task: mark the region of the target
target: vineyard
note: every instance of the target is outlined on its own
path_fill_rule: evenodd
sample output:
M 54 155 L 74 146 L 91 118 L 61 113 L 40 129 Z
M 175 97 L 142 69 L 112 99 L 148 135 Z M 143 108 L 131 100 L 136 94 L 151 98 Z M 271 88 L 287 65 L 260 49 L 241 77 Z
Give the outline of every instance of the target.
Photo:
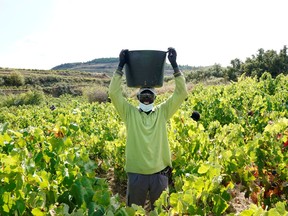
M 155 210 L 149 215 L 240 215 L 244 216 L 257 215 L 288 215 L 288 76 L 278 75 L 274 80 L 269 73 L 264 73 L 259 80 L 243 77 L 237 82 L 219 86 L 210 86 L 196 85 L 178 111 L 167 124 L 173 161 L 173 182 L 157 201 Z M 115 187 L 126 184 L 126 174 L 124 169 L 125 151 L 125 128 L 111 103 L 89 103 L 77 97 L 63 96 L 59 98 L 47 98 L 46 102 L 38 106 L 0 107 L 0 215 L 121 215 L 147 215 L 147 209 L 134 205 L 130 207 L 125 206 L 125 190 L 116 191 Z M 239 212 L 232 204 L 241 192 L 249 204 Z M 197 110 L 201 116 L 197 122 L 190 117 L 193 110 Z M 164 94 L 157 97 L 156 104 L 166 99 L 170 94 Z M 135 98 L 128 98 L 131 102 L 137 105 Z

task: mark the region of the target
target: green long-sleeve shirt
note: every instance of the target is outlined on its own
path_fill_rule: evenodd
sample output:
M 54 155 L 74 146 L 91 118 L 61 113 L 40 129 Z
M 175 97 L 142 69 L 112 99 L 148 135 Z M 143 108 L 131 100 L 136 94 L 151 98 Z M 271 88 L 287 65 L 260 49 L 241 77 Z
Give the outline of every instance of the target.
M 114 74 L 109 87 L 109 96 L 118 113 L 125 124 L 127 133 L 126 148 L 125 155 L 126 153 L 126 163 L 125 167 L 127 172 L 143 174 L 152 174 L 158 172 L 168 166 L 172 166 L 170 150 L 168 140 L 166 124 L 167 122 L 173 115 L 187 96 L 187 92 L 184 75 L 182 75 L 175 77 L 175 89 L 172 95 L 164 102 L 154 107 L 153 111 L 148 115 L 131 104 L 123 97 L 121 89 L 121 71 L 116 71 Z

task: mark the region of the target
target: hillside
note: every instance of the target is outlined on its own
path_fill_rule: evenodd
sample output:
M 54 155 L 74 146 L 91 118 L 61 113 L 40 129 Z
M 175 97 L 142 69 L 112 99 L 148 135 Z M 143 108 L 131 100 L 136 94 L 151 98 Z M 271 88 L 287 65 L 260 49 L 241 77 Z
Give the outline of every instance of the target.
M 114 71 L 118 64 L 118 58 L 99 58 L 90 61 L 84 62 L 67 63 L 56 66 L 51 69 L 52 70 L 70 70 L 87 72 L 91 72 L 104 73 L 108 75 L 111 75 Z
M 118 58 L 100 58 L 85 62 L 66 63 L 56 66 L 49 70 L 0 68 L 0 95 L 4 95 L 12 93 L 20 93 L 29 91 L 34 89 L 41 90 L 46 94 L 50 94 L 57 97 L 63 94 L 82 95 L 84 88 L 99 86 L 107 88 L 110 81 L 110 78 L 117 67 L 118 63 Z M 193 67 L 186 65 L 179 65 L 180 69 L 184 73 L 187 84 L 204 83 L 205 85 L 224 84 L 230 81 L 237 82 L 239 77 L 244 75 L 250 77 L 255 77 L 260 78 L 269 74 L 272 78 L 276 78 L 279 74 L 287 75 L 288 71 L 288 65 L 287 49 L 286 45 L 279 53 L 273 50 L 264 51 L 263 49 L 259 49 L 258 53 L 249 58 L 243 63 L 238 59 L 231 60 L 231 66 L 223 67 L 217 63 L 211 66 L 197 67 Z M 170 64 L 166 64 L 164 74 L 164 83 L 169 84 L 171 79 L 173 70 Z M 167 92 L 165 84 L 162 92 Z
M 76 71 L 91 72 L 104 73 L 107 75 L 111 76 L 117 67 L 119 62 L 118 58 L 98 58 L 90 61 L 84 62 L 65 63 L 54 67 L 50 70 L 71 70 Z M 172 74 L 172 69 L 170 65 L 171 64 L 166 64 L 165 67 L 165 74 Z M 185 66 L 179 65 L 180 69 L 185 70 L 192 70 L 193 67 L 189 66 Z
M 54 67 L 50 70 L 27 69 L 5 68 L 0 68 L 0 95 L 19 94 L 27 92 L 35 89 L 43 91 L 45 94 L 49 94 L 57 97 L 63 94 L 82 95 L 86 88 L 95 88 L 96 86 L 100 86 L 107 88 L 114 71 L 117 67 L 119 62 L 118 58 L 99 58 L 90 61 L 84 62 L 65 63 Z M 168 76 L 172 75 L 173 71 L 170 64 L 166 64 L 164 74 Z M 189 66 L 180 66 L 181 70 L 186 71 L 196 69 Z M 164 81 L 166 82 L 170 79 Z
M 77 71 L 65 70 L 40 70 L 18 69 L 0 68 L 0 95 L 15 94 L 26 92 L 32 90 L 40 90 L 47 94 L 50 94 L 54 96 L 59 96 L 62 94 L 70 94 L 77 95 L 81 94 L 82 89 L 86 87 L 101 86 L 107 87 L 110 81 L 110 77 L 103 73 L 94 73 Z

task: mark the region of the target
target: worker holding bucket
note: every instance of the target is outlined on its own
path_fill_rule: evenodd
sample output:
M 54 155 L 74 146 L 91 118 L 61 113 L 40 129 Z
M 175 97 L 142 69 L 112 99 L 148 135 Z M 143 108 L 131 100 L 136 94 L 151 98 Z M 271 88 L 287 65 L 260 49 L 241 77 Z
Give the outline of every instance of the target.
M 127 191 L 127 206 L 134 204 L 140 205 L 144 207 L 148 191 L 149 192 L 151 208 L 154 209 L 153 203 L 160 197 L 162 192 L 168 188 L 168 180 L 172 165 L 167 133 L 166 123 L 178 109 L 187 96 L 187 91 L 184 77 L 177 64 L 177 54 L 175 48 L 168 48 L 168 52 L 147 50 L 137 51 L 122 50 L 119 55 L 119 65 L 112 78 L 109 88 L 109 96 L 118 113 L 125 124 L 127 136 L 125 153 L 126 157 L 125 168 L 128 176 Z M 163 86 L 163 73 L 167 52 L 168 54 L 168 59 L 174 69 L 175 87 L 173 94 L 164 102 L 156 106 L 154 102 L 157 95 L 155 88 Z M 121 79 L 124 73 L 122 68 L 125 67 L 127 86 L 140 88 L 137 95 L 140 106 L 136 107 L 128 102 L 123 96 L 121 89 Z

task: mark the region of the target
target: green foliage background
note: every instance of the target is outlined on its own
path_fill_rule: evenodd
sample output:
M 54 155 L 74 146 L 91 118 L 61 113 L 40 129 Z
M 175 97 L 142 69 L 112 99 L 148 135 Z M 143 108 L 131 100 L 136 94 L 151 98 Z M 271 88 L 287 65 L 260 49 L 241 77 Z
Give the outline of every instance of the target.
M 127 207 L 120 191 L 114 188 L 126 184 L 126 174 L 124 169 L 125 151 L 125 128 L 106 94 L 110 79 L 109 75 L 102 73 L 84 72 L 72 70 L 29 70 L 0 68 L 0 215 L 145 215 L 147 210 L 137 206 Z M 280 52 L 259 50 L 258 54 L 241 62 L 238 58 L 231 61 L 231 67 L 224 68 L 216 64 L 209 67 L 199 67 L 181 66 L 186 78 L 189 89 L 189 96 L 179 110 L 168 123 L 169 140 L 173 159 L 173 181 L 169 193 L 165 191 L 156 203 L 156 208 L 150 215 L 232 215 L 236 213 L 231 206 L 234 188 L 240 188 L 245 194 L 246 198 L 253 199 L 254 203 L 238 215 L 286 215 L 288 210 L 288 148 L 288 99 L 287 54 L 285 46 Z M 173 77 L 168 74 L 165 78 L 165 86 L 158 95 L 156 103 L 160 103 L 166 99 L 174 88 Z M 107 63 L 116 63 L 116 58 L 91 60 L 88 65 Z M 131 103 L 137 104 L 132 92 L 125 88 L 125 78 L 123 84 L 124 94 Z M 193 110 L 197 110 L 201 116 L 200 121 L 195 122 L 190 117 Z M 114 178 L 111 182 L 111 172 Z
M 170 145 L 173 157 L 173 174 L 174 186 L 170 186 L 170 193 L 164 192 L 158 201 L 152 215 L 173 215 L 177 214 L 202 215 L 234 215 L 230 202 L 233 198 L 231 191 L 240 185 L 248 198 L 257 193 L 257 202 L 246 209 L 240 215 L 266 214 L 283 215 L 287 214 L 288 208 L 287 202 L 288 178 L 287 168 L 288 160 L 287 149 L 284 145 L 288 138 L 288 78 L 282 74 L 274 78 L 267 72 L 259 78 L 240 77 L 239 82 L 228 85 L 212 86 L 195 85 L 188 98 L 168 123 Z M 45 102 L 38 105 L 25 105 L 0 108 L 0 175 L 1 179 L 0 200 L 0 213 L 4 215 L 52 215 L 146 215 L 145 210 L 138 206 L 126 207 L 123 199 L 109 186 L 108 175 L 113 167 L 114 180 L 121 184 L 127 182 L 124 168 L 125 152 L 125 128 L 111 103 L 90 103 L 82 97 L 63 95 L 58 98 L 46 97 Z M 196 122 L 189 117 L 194 109 L 201 113 L 200 121 Z M 157 97 L 156 103 L 160 103 L 170 95 L 164 94 Z M 280 193 L 270 194 L 276 187 Z M 52 103 L 57 109 L 49 109 Z M 134 103 L 134 99 L 128 98 Z

